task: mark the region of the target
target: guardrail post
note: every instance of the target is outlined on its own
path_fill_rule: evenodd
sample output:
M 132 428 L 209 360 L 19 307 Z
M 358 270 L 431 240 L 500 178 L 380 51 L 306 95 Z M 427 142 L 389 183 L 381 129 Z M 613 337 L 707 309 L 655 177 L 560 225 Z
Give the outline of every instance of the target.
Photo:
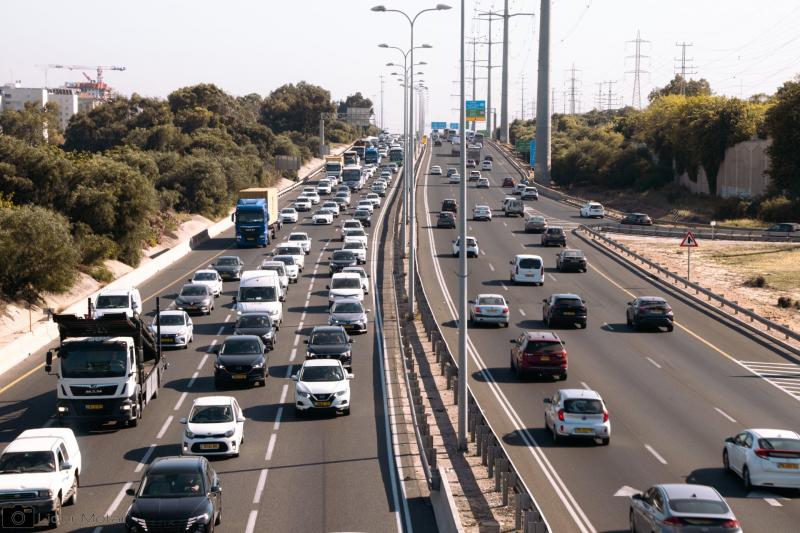
M 515 523 L 515 530 L 521 530 L 523 526 L 523 520 L 522 522 L 523 512 L 523 508 L 528 506 L 528 502 L 529 496 L 525 493 L 516 493 Z
M 495 463 L 496 445 L 489 445 L 487 452 L 487 460 L 486 464 L 487 468 L 487 477 L 491 478 L 495 477 Z
M 482 455 L 483 435 L 486 429 L 485 425 L 479 423 L 476 428 L 476 456 Z
M 457 381 L 458 377 L 458 373 L 455 369 L 451 375 L 448 379 L 448 389 L 452 384 L 453 396 L 453 401 L 454 405 L 458 405 L 460 400 L 458 393 Z
M 488 451 L 490 439 L 490 436 L 488 431 L 484 431 L 481 436 L 482 440 L 481 447 L 481 464 L 487 467 Z
M 505 486 L 505 482 L 507 471 L 508 459 L 504 458 L 500 458 L 496 460 L 495 483 L 495 491 L 498 492 Z

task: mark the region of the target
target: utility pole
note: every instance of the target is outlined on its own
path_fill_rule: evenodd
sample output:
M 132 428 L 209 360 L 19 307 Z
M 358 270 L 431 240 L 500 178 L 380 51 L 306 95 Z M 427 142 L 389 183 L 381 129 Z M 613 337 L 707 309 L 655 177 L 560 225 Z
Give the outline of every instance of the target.
M 641 59 L 650 57 L 642 55 L 641 44 L 651 42 L 641 39 L 639 30 L 637 30 L 636 39 L 627 43 L 634 43 L 635 47 L 634 55 L 625 57 L 628 59 L 634 59 L 634 70 L 626 73 L 634 73 L 634 79 L 632 99 L 632 105 L 638 109 L 641 109 L 641 81 L 640 83 L 641 74 L 649 72 L 642 70 Z
M 520 109 L 520 115 L 521 121 L 525 121 L 525 111 L 524 104 L 525 100 L 524 96 L 525 80 L 525 75 L 524 72 L 521 76 L 521 82 L 520 86 L 521 90 Z
M 680 71 L 681 81 L 681 94 L 685 95 L 687 75 L 695 74 L 698 72 L 690 65 L 687 69 L 687 62 L 690 63 L 694 60 L 691 58 L 687 59 L 686 54 L 687 47 L 693 46 L 693 43 L 686 43 L 685 41 L 681 43 L 676 43 L 676 46 L 681 48 L 681 58 L 675 58 L 675 61 L 679 61 L 681 66 L 676 69 Z
M 617 95 L 613 91 L 613 85 L 617 83 L 617 81 L 608 81 L 604 83 L 606 83 L 608 87 L 608 91 L 606 97 L 607 111 L 610 111 L 612 108 L 612 104 L 616 103 Z
M 535 138 L 536 142 L 536 149 L 534 167 L 537 181 L 545 185 L 550 185 L 551 128 L 550 53 L 550 8 L 551 0 L 540 0 L 540 18 L 537 89 L 537 121 Z
M 381 117 L 380 124 L 381 131 L 384 131 L 384 76 L 380 74 L 381 88 Z
M 460 247 L 459 262 L 458 343 L 458 425 L 458 450 L 467 450 L 468 445 L 467 436 L 468 414 L 467 380 L 469 376 L 467 350 L 467 327 L 468 269 L 466 249 L 467 221 L 466 216 L 467 195 L 466 182 L 466 158 L 465 67 L 465 0 L 461 0 L 460 37 L 460 74 L 459 123 L 460 143 L 459 172 L 462 177 L 459 189 L 459 199 L 462 207 L 459 211 L 459 231 Z
M 576 72 L 578 72 L 573 63 L 571 68 L 568 72 L 570 73 L 568 94 L 569 98 L 569 114 L 574 115 L 577 111 L 576 102 L 580 95 L 578 84 L 581 82 L 576 77 Z
M 502 79 L 500 133 L 499 134 L 501 142 L 509 142 L 509 122 L 508 109 L 509 89 L 508 85 L 509 67 L 509 19 L 514 16 L 534 16 L 534 13 L 519 13 L 509 14 L 509 0 L 504 0 L 504 4 L 503 19 L 504 23 L 503 28 L 503 60 Z M 540 40 L 540 57 L 541 55 L 541 38 Z M 549 0 L 548 0 L 548 11 L 549 9 Z
M 467 44 L 472 44 L 472 60 L 466 60 L 472 62 L 472 98 L 473 102 L 477 98 L 476 93 L 476 70 L 478 61 L 482 61 L 476 58 L 476 46 L 479 44 L 488 44 L 484 42 L 477 39 L 473 36 L 470 41 L 467 41 Z M 476 122 L 472 120 L 471 129 L 474 131 L 476 128 Z
M 478 12 L 478 20 L 487 20 L 489 24 L 488 29 L 488 50 L 487 57 L 488 61 L 487 72 L 487 119 L 486 128 L 489 133 L 489 138 L 494 138 L 494 130 L 497 126 L 492 116 L 492 69 L 502 67 L 502 65 L 492 65 L 492 45 L 503 41 L 493 41 L 492 25 L 492 21 L 496 19 L 502 18 L 502 13 L 491 11 Z

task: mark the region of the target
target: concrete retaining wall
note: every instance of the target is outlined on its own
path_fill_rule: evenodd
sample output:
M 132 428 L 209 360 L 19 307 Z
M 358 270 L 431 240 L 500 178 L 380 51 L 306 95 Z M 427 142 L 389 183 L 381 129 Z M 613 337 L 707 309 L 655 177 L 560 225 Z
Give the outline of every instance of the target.
M 766 151 L 771 144 L 771 140 L 756 139 L 739 143 L 727 149 L 717 177 L 717 195 L 722 198 L 737 197 L 756 197 L 765 193 L 770 181 L 766 173 L 769 168 L 769 158 Z M 686 172 L 677 177 L 677 181 L 695 193 L 709 194 L 709 187 L 705 170 L 700 167 L 697 181 L 692 181 Z

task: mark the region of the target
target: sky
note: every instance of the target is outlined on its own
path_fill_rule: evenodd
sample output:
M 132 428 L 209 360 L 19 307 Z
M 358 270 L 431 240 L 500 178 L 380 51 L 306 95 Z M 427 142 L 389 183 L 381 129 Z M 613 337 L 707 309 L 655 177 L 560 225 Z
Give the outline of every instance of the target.
M 402 130 L 403 93 L 394 73 L 402 70 L 385 64 L 402 62 L 401 51 L 379 48 L 380 42 L 408 50 L 410 43 L 409 22 L 399 13 L 375 13 L 369 9 L 382 0 L 222 0 L 161 0 L 64 2 L 59 0 L 40 0 L 33 2 L 4 2 L 0 38 L 0 84 L 18 80 L 26 87 L 44 87 L 46 64 L 110 65 L 127 67 L 124 72 L 107 71 L 105 80 L 122 93 L 164 97 L 177 88 L 197 83 L 213 83 L 236 96 L 255 92 L 264 96 L 285 83 L 310 82 L 328 89 L 336 100 L 358 91 L 374 101 L 377 120 L 393 131 Z M 644 104 L 651 89 L 666 84 L 673 76 L 682 50 L 675 43 L 686 42 L 687 73 L 708 79 L 714 93 L 742 97 L 758 93 L 772 94 L 781 84 L 800 73 L 800 3 L 796 0 L 743 1 L 739 0 L 551 0 L 551 86 L 555 92 L 554 110 L 562 112 L 574 64 L 577 110 L 586 111 L 596 106 L 598 83 L 603 83 L 604 107 L 608 105 L 608 81 L 612 90 L 612 107 L 632 103 L 634 75 L 634 43 L 638 31 L 645 42 L 641 46 L 641 95 Z M 415 45 L 428 44 L 433 48 L 415 51 L 416 72 L 428 88 L 426 122 L 458 120 L 460 1 L 442 0 L 453 9 L 422 13 L 415 24 Z M 534 13 L 509 18 L 509 118 L 533 116 L 538 61 L 539 0 L 509 0 L 509 13 Z M 503 11 L 503 0 L 465 0 L 466 39 L 488 40 L 488 22 L 474 20 L 480 11 Z M 485 99 L 488 45 L 475 45 L 478 61 L 476 99 Z M 384 6 L 413 15 L 437 4 L 428 0 L 384 0 Z M 492 23 L 492 64 L 500 65 L 502 57 L 502 20 Z M 48 69 L 49 86 L 84 79 L 79 71 Z M 501 68 L 492 68 L 492 98 L 499 117 Z M 467 63 L 467 98 L 472 98 L 472 63 Z M 384 78 L 383 103 L 381 107 L 381 74 Z M 472 59 L 472 44 L 467 46 L 467 59 Z

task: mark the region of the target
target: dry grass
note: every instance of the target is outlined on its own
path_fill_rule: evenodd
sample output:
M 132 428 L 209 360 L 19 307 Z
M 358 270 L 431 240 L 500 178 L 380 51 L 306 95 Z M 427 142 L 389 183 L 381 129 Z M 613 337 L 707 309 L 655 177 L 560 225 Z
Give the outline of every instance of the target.
M 745 246 L 738 246 L 733 250 L 720 251 L 711 253 L 710 259 L 714 262 L 746 277 L 763 276 L 768 286 L 778 291 L 791 291 L 800 288 L 800 246 L 759 246 L 747 245 Z
M 725 227 L 737 227 L 752 228 L 765 227 L 769 224 L 759 219 L 747 218 L 740 218 L 736 219 L 728 219 L 720 221 L 717 221 L 717 225 Z

